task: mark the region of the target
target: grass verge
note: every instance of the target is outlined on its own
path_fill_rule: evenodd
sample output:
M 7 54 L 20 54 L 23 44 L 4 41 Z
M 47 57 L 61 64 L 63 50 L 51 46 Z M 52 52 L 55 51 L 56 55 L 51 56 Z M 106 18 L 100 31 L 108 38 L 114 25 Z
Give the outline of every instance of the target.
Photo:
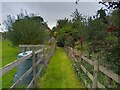
M 9 63 L 10 63 L 17 59 L 18 49 L 17 47 L 12 47 L 9 41 L 5 40 L 2 40 L 0 43 L 1 45 L 2 43 L 2 54 L 0 54 L 0 56 L 2 59 L 2 66 L 0 68 L 8 64 Z M 2 88 L 9 88 L 13 83 L 14 75 L 16 71 L 16 68 L 14 68 L 14 69 L 7 73 L 2 77 Z

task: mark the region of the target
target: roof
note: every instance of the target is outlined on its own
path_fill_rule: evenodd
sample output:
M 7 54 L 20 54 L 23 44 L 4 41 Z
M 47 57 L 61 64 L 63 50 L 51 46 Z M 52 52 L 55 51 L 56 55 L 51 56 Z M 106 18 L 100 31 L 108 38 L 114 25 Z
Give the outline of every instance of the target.
M 52 30 L 47 26 L 47 28 L 50 32 Z

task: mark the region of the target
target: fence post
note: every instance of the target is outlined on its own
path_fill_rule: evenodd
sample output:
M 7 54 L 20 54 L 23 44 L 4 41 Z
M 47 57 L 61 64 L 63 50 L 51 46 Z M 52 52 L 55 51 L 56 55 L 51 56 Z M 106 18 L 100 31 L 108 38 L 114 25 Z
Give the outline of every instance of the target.
M 51 52 L 52 50 L 52 54 L 51 57 L 53 55 L 54 51 L 54 45 L 52 45 L 52 49 Z
M 82 54 L 83 53 L 79 52 L 79 59 L 80 67 L 82 64 L 82 60 L 83 62 L 82 58 Z
M 52 50 L 51 44 L 49 47 L 49 53 L 48 51 L 49 55 L 49 60 L 51 58 Z
M 45 61 L 46 63 L 45 56 L 45 48 L 43 48 L 43 58 L 42 62 L 43 66 L 43 71 L 45 68 Z
M 26 48 L 25 46 L 23 51 L 24 53 L 27 49 L 27 46 Z
M 94 68 L 93 77 L 93 81 L 92 88 L 97 88 L 98 86 L 97 87 L 98 79 L 98 68 L 99 70 L 98 60 L 96 60 L 94 64 Z
M 33 53 L 32 58 L 32 64 L 33 72 L 33 76 L 34 82 L 33 80 L 33 85 L 36 85 L 36 72 L 35 59 L 36 59 L 35 56 L 35 50 L 33 49 L 32 55 Z

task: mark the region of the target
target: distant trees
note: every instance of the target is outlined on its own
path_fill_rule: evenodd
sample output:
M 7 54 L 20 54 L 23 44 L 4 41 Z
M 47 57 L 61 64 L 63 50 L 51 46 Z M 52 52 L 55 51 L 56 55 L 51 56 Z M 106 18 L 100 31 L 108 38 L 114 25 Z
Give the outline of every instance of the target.
M 13 45 L 26 44 L 39 44 L 43 43 L 47 40 L 48 40 L 49 37 L 48 32 L 44 31 L 47 29 L 47 24 L 46 24 L 41 16 L 37 16 L 33 15 L 32 16 L 26 15 L 23 14 L 25 13 L 21 13 L 17 15 L 17 19 L 16 20 L 12 20 L 12 18 L 8 18 L 6 22 L 5 21 L 8 31 L 8 38 L 12 43 Z

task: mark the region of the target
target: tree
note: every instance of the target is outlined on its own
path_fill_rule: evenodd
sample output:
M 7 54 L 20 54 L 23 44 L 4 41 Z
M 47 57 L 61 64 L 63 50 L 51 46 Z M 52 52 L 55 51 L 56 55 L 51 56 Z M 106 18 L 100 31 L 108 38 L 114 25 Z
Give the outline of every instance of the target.
M 118 74 L 120 74 L 120 68 L 119 70 L 120 64 L 120 51 L 119 53 L 120 49 L 120 17 L 119 19 L 120 15 L 120 1 L 115 1 L 111 2 L 99 2 L 106 6 L 108 10 L 111 9 L 114 11 L 110 14 L 109 19 L 109 23 L 107 31 L 111 32 L 109 34 L 108 32 L 107 43 L 106 47 L 107 47 L 105 50 L 105 58 L 104 60 L 109 63 L 111 68 Z
M 9 14 L 7 17 L 7 20 L 3 22 L 5 23 L 3 23 L 8 31 L 10 31 L 12 27 L 13 22 L 15 22 L 15 17 L 11 17 Z
M 115 72 L 119 74 L 120 72 L 120 70 L 117 68 L 120 67 L 120 51 L 119 53 L 120 49 L 120 18 L 119 20 L 120 13 L 120 9 L 119 8 L 115 10 L 114 10 L 109 18 L 111 19 L 110 22 L 111 20 L 111 24 L 108 29 L 109 31 L 108 35 L 110 38 L 106 41 L 108 42 L 107 49 L 105 52 L 105 61 L 112 64 L 111 67 Z
M 12 43 L 12 44 L 16 46 L 20 44 L 28 44 L 26 45 L 31 44 L 42 44 L 46 41 L 47 41 L 49 37 L 47 32 L 45 31 L 47 27 L 46 23 L 44 23 L 44 21 L 42 17 L 40 16 L 35 16 L 29 17 L 31 16 L 24 16 L 23 13 L 21 18 L 20 16 L 21 14 L 17 16 L 19 16 L 19 18 L 12 23 L 11 26 L 10 30 L 8 32 L 8 38 Z
M 82 15 L 78 10 L 77 8 L 74 12 L 73 11 L 71 17 L 73 17 L 73 20 L 77 20 L 82 21 L 84 19 Z
M 107 1 L 106 2 L 103 0 L 98 3 L 105 5 L 104 6 L 108 8 L 106 9 L 113 9 L 120 8 L 120 1 L 119 0 Z
M 72 27 L 74 31 L 73 34 L 74 32 L 73 37 L 74 42 L 77 42 L 75 43 L 79 42 L 80 44 L 79 48 L 80 46 L 82 51 L 83 49 L 83 42 L 85 34 L 85 28 L 86 20 L 86 16 L 82 15 L 76 8 L 75 12 L 72 13 L 71 17 L 73 17 L 72 22 Z
M 58 45 L 63 47 L 65 44 L 65 38 L 64 29 L 68 23 L 69 22 L 68 19 L 64 18 L 66 19 L 61 19 L 57 20 L 56 32 L 57 34 L 57 43 Z
M 84 23 L 85 19 L 83 15 L 79 13 L 79 12 L 76 8 L 75 12 L 73 12 L 71 16 L 74 18 L 71 20 L 66 19 L 68 18 L 58 20 L 57 23 L 57 28 L 56 26 L 57 30 L 57 40 L 60 45 L 61 43 L 61 46 L 69 46 L 74 48 L 74 47 L 76 43 L 76 42 L 80 41 L 81 37 L 83 37 L 82 33 L 83 35 L 83 31 Z
M 97 16 L 100 20 L 101 19 L 106 25 L 108 22 L 106 18 L 106 12 L 104 12 L 108 10 L 104 9 L 104 11 L 102 7 L 101 9 L 97 11 Z M 100 17 L 98 17 L 98 16 L 99 16 Z
M 105 29 L 104 31 L 105 25 L 102 21 L 103 20 L 101 20 L 97 18 L 95 19 L 90 19 L 88 20 L 88 24 L 86 29 L 88 30 L 86 30 L 87 36 L 86 34 L 87 41 L 89 44 L 89 55 L 92 53 L 97 53 L 101 52 L 103 48 L 102 44 L 105 42 L 106 34 Z

